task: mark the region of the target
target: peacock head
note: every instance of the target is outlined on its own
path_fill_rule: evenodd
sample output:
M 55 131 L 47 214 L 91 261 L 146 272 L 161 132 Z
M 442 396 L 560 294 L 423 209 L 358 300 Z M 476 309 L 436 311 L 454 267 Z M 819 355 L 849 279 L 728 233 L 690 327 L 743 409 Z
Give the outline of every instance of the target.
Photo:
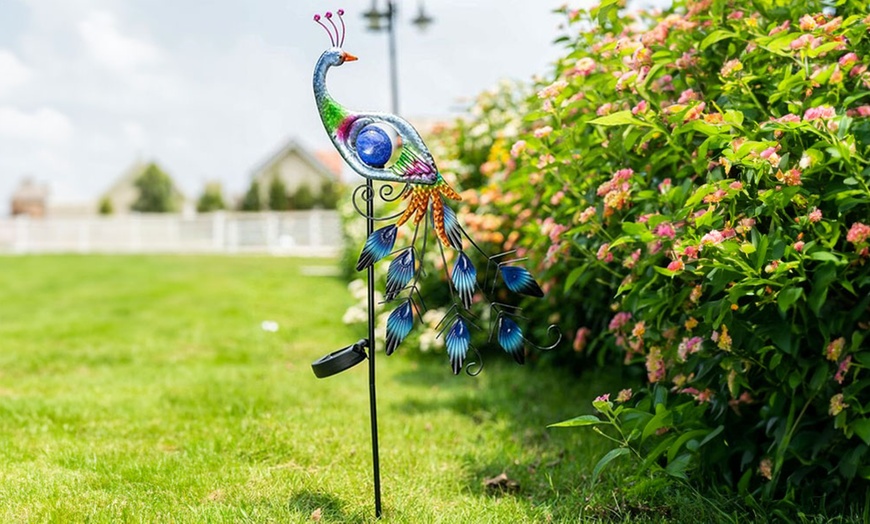
M 314 14 L 313 20 L 326 30 L 333 46 L 323 54 L 330 65 L 339 66 L 347 62 L 357 60 L 357 57 L 343 50 L 342 47 L 345 39 L 346 27 L 342 17 L 344 13 L 344 9 L 338 9 L 336 13 L 341 26 L 341 31 L 333 20 L 333 12 L 326 12 L 322 18 L 320 14 Z M 331 25 L 332 31 L 323 23 L 323 17 Z
M 324 55 L 328 63 L 333 66 L 339 66 L 347 62 L 359 60 L 358 58 L 338 47 L 332 47 L 324 53 Z

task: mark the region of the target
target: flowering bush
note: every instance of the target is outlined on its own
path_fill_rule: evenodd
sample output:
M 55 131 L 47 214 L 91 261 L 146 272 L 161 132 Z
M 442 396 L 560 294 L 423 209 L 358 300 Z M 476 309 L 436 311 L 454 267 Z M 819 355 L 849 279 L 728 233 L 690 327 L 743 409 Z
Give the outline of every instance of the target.
M 621 14 L 617 1 L 609 0 L 590 10 L 567 11 L 566 53 L 532 97 L 480 112 L 446 134 L 452 169 L 473 174 L 480 196 L 466 199 L 465 215 L 472 228 L 491 233 L 485 240 L 531 257 L 543 274 L 550 305 L 525 311 L 540 326 L 554 319 L 571 332 L 573 352 L 586 362 L 620 362 L 643 368 L 651 391 L 623 399 L 634 408 L 607 412 L 607 421 L 637 430 L 645 438 L 624 443 L 665 471 L 692 474 L 770 498 L 805 488 L 813 494 L 846 493 L 870 477 L 866 462 L 870 436 L 870 342 L 870 70 L 869 18 L 862 2 L 846 0 L 823 12 L 821 2 L 678 0 L 664 14 Z M 468 130 L 486 131 L 487 139 L 469 139 Z

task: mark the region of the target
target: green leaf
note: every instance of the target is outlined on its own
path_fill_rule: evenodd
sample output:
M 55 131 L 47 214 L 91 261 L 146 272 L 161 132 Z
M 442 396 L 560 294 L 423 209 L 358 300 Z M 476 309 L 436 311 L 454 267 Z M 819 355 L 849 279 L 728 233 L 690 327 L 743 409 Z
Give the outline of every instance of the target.
M 811 292 L 808 298 L 808 305 L 814 314 L 819 315 L 820 311 L 826 300 L 830 284 L 836 280 L 837 273 L 835 264 L 827 263 L 820 266 L 816 271 L 813 280 L 813 284 Z
M 666 473 L 672 476 L 683 479 L 687 479 L 685 472 L 689 465 L 691 460 L 691 454 L 686 453 L 679 456 L 673 461 L 668 464 L 665 469 Z
M 703 50 L 719 41 L 737 36 L 736 33 L 729 31 L 720 29 L 712 32 L 704 38 L 700 45 L 700 49 Z
M 685 444 L 690 440 L 702 437 L 708 434 L 710 430 L 702 429 L 687 432 L 680 436 L 669 449 L 667 458 L 669 462 L 673 461 L 676 455 L 682 447 Z
M 668 425 L 672 422 L 672 413 L 666 408 L 664 404 L 657 404 L 655 407 L 656 414 L 646 425 L 643 430 L 641 441 L 645 440 L 659 429 Z
M 855 433 L 857 435 L 868 445 L 870 445 L 870 419 L 864 418 L 854 421 L 850 426 Z
M 560 427 L 577 427 L 594 425 L 606 423 L 594 415 L 583 415 L 568 420 L 548 425 L 547 428 Z
M 781 312 L 784 313 L 803 295 L 803 289 L 795 286 L 783 288 L 777 295 L 777 303 Z
M 633 116 L 630 110 L 626 110 L 599 117 L 590 121 L 589 123 L 606 126 L 633 125 L 651 127 L 651 125 Z
M 616 458 L 627 454 L 630 452 L 628 448 L 616 448 L 607 453 L 595 466 L 593 469 L 592 476 L 594 482 L 605 467 Z
M 810 258 L 814 260 L 823 261 L 828 261 L 835 262 L 839 264 L 842 260 L 830 252 L 824 251 L 817 251 L 810 254 Z
M 564 291 L 568 291 L 583 274 L 586 269 L 585 265 L 573 269 L 566 279 L 564 287 Z

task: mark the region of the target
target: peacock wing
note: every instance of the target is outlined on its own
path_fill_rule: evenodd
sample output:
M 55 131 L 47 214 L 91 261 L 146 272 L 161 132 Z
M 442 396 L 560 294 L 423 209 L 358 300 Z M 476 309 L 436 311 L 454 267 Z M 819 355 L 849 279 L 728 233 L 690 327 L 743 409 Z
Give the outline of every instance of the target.
M 344 158 L 355 171 L 368 178 L 385 181 L 429 185 L 434 184 L 439 178 L 437 167 L 431 154 L 416 129 L 405 120 L 395 115 L 380 113 L 352 114 L 345 118 L 333 137 L 335 144 Z

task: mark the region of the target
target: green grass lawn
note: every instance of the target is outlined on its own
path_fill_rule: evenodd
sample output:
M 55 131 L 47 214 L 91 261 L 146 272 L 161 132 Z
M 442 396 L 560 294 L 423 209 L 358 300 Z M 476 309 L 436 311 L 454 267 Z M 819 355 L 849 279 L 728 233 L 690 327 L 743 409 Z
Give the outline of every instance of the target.
M 318 508 L 324 522 L 372 522 L 373 516 L 366 365 L 327 379 L 315 379 L 309 365 L 314 359 L 365 335 L 339 322 L 351 299 L 342 281 L 335 277 L 302 276 L 304 266 L 333 264 L 329 261 L 264 258 L 51 256 L 0 259 L 0 522 L 307 522 Z M 517 366 L 502 355 L 490 355 L 480 377 L 452 376 L 445 355 L 409 356 L 406 349 L 389 358 L 377 358 L 383 499 L 386 522 L 584 522 L 591 518 L 630 522 L 637 515 L 613 498 L 614 485 L 592 486 L 588 473 L 607 448 L 601 437 L 581 430 L 546 430 L 545 425 L 589 411 L 589 401 L 607 387 L 607 381 L 574 378 L 545 367 Z M 489 492 L 483 481 L 504 472 L 520 484 L 517 492 Z M 639 510 L 645 520 L 681 519 L 682 501 L 660 510 Z M 278 321 L 278 333 L 263 332 L 262 320 Z

